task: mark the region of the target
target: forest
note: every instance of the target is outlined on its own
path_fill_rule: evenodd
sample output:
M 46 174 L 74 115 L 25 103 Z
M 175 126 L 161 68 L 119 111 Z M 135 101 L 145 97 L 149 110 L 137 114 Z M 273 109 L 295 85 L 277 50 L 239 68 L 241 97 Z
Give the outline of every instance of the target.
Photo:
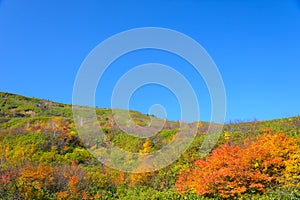
M 45 100 L 1 92 L 0 97 L 0 199 L 152 199 L 203 199 L 300 199 L 300 117 L 298 116 L 267 121 L 233 122 L 224 125 L 223 131 L 217 143 L 207 156 L 201 157 L 199 153 L 201 145 L 206 135 L 209 123 L 205 122 L 196 122 L 198 126 L 197 134 L 192 143 L 179 159 L 161 170 L 145 173 L 130 173 L 116 170 L 104 165 L 91 155 L 90 150 L 101 148 L 101 146 L 91 146 L 87 148 L 80 139 L 73 121 L 72 106 Z M 114 122 L 112 111 L 106 108 L 96 108 L 96 112 L 101 128 L 106 134 L 108 141 L 119 147 L 127 151 L 138 153 L 147 153 L 156 151 L 173 141 L 180 128 L 179 122 L 167 121 L 162 129 L 155 136 L 148 138 L 140 138 L 130 135 L 119 129 Z M 130 116 L 138 126 L 143 126 L 149 122 L 149 116 L 136 111 L 130 111 Z

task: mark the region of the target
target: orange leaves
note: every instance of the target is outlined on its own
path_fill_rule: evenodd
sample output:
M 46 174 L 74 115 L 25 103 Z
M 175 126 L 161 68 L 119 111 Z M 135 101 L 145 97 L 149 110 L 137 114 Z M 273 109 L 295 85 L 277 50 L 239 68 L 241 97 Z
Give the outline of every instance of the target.
M 39 120 L 34 120 L 28 121 L 28 122 L 24 128 L 25 128 L 26 132 L 45 133 L 54 133 L 52 134 L 61 133 L 66 133 L 71 129 L 72 129 L 74 125 L 72 124 L 64 118 L 62 117 L 54 117 L 50 118 L 42 118 Z
M 53 178 L 53 170 L 50 166 L 46 166 L 46 165 L 41 164 L 37 166 L 27 165 L 20 170 L 20 176 L 17 181 L 17 184 L 18 188 L 24 199 L 43 199 L 48 197 L 49 193 L 46 189 L 54 185 Z
M 282 172 L 286 166 L 284 161 L 289 160 L 292 155 L 297 154 L 298 147 L 296 139 L 288 137 L 288 136 L 282 133 L 275 134 L 267 134 L 262 136 L 256 141 L 250 144 L 249 145 L 246 150 L 246 154 L 248 158 L 252 164 L 256 165 L 256 168 L 258 168 L 264 173 L 272 176 L 273 180 L 277 182 L 281 175 L 282 177 Z
M 215 150 L 209 158 L 205 161 L 199 162 L 194 163 L 199 169 L 193 173 L 198 173 L 198 177 L 203 181 L 200 183 L 196 184 L 196 188 L 197 193 L 205 195 L 212 193 L 220 194 L 221 197 L 226 198 L 244 193 L 249 189 L 253 189 L 263 191 L 265 187 L 252 187 L 255 186 L 261 186 L 256 184 L 260 182 L 266 183 L 268 179 L 257 171 L 251 168 L 248 160 L 243 157 L 244 151 L 245 150 L 237 146 L 230 146 L 224 145 L 219 149 Z M 206 184 L 206 188 L 210 188 L 209 193 L 201 186 Z M 257 185 L 249 185 L 249 181 Z
M 282 133 L 275 134 L 267 134 L 262 136 L 255 142 L 245 144 L 245 149 L 238 146 L 230 146 L 226 144 L 213 151 L 211 155 L 204 160 L 199 160 L 195 162 L 195 167 L 181 174 L 177 181 L 176 186 L 177 191 L 183 193 L 189 192 L 196 193 L 200 195 L 215 197 L 229 198 L 240 195 L 244 193 L 253 193 L 266 191 L 269 184 L 278 180 L 286 166 L 284 161 L 290 158 L 291 155 L 295 155 L 299 148 L 296 143 L 296 140 L 288 137 Z
M 78 186 L 79 178 L 76 176 L 70 176 L 68 184 L 68 187 L 66 191 L 61 192 L 57 192 L 57 199 L 76 199 L 81 197 L 82 195 L 79 187 Z
M 152 173 L 150 172 L 146 172 L 142 173 L 134 173 L 130 174 L 130 186 L 143 185 L 145 185 L 149 183 L 150 179 L 154 174 L 152 171 Z
M 273 133 L 273 129 L 268 127 L 265 127 L 261 129 L 262 134 L 272 134 Z
M 71 176 L 69 181 L 68 186 L 69 190 L 74 193 L 78 193 L 79 189 L 77 187 L 78 181 L 78 177 L 76 176 Z
M 56 182 L 57 180 L 57 185 L 61 185 L 62 186 L 56 194 L 56 198 L 59 199 L 91 199 L 89 195 L 85 192 L 85 183 L 87 175 L 84 169 L 77 165 L 78 164 L 74 161 L 71 165 L 58 168 L 56 168 L 55 174 Z
M 49 166 L 47 166 L 43 164 L 39 164 L 37 167 L 30 165 L 25 166 L 24 168 L 20 170 L 21 176 L 20 178 L 25 180 L 29 183 L 31 183 L 35 181 L 39 181 L 43 182 L 47 184 L 51 184 L 53 183 L 52 172 L 53 174 L 53 169 Z
M 56 198 L 59 200 L 68 199 L 68 195 L 69 196 L 67 192 L 57 192 L 56 194 Z

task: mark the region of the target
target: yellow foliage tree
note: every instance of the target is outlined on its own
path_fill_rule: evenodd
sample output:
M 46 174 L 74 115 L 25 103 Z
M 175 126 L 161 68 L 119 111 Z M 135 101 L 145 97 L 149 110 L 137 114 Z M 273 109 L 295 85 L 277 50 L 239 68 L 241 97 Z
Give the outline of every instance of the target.
M 284 173 L 284 177 L 283 177 L 282 181 L 284 184 L 284 188 L 289 189 L 290 189 L 299 196 L 300 196 L 300 149 L 298 149 L 298 152 L 290 157 L 290 159 L 284 162 L 286 166 Z
M 134 173 L 130 175 L 130 185 L 134 186 L 135 185 L 140 184 L 144 184 L 148 182 L 150 177 L 154 174 L 153 173 L 149 173 L 145 172 L 146 173 Z M 143 149 L 138 152 L 141 154 L 145 154 L 149 153 L 153 150 L 151 142 L 149 138 L 148 137 L 143 145 Z M 143 164 L 136 167 L 140 170 L 138 171 L 143 170 L 147 171 L 147 170 L 150 166 L 145 165 L 147 164 Z
M 148 153 L 152 151 L 152 147 L 151 142 L 149 138 L 148 137 L 143 145 L 144 148 L 138 152 L 143 154 L 145 153 Z

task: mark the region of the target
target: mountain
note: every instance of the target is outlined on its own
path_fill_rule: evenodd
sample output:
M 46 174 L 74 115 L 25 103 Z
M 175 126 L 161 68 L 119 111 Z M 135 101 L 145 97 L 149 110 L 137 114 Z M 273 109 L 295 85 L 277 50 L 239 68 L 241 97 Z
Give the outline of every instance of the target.
M 136 158 L 121 158 L 113 154 L 121 164 L 127 163 L 132 169 L 143 169 L 147 170 L 150 166 L 138 164 L 139 155 L 158 151 L 165 146 L 173 143 L 182 127 L 179 122 L 167 121 L 157 134 L 149 138 L 139 138 L 120 129 L 114 120 L 114 116 L 111 109 L 103 108 L 95 108 L 99 124 L 106 137 L 98 143 L 91 139 L 87 141 L 79 136 L 73 121 L 72 105 L 65 104 L 8 93 L 0 92 L 0 199 L 217 199 L 230 199 L 234 198 L 245 199 L 295 199 L 299 197 L 300 167 L 299 146 L 300 124 L 300 116 L 295 117 L 264 121 L 242 122 L 225 124 L 221 134 L 211 153 L 204 158 L 199 153 L 203 142 L 207 136 L 208 122 L 197 122 L 189 124 L 185 124 L 188 129 L 195 125 L 199 126 L 194 139 L 188 149 L 174 162 L 159 170 L 146 173 L 131 173 L 113 169 L 99 162 L 90 152 L 106 152 L 110 143 L 124 150 L 135 153 Z M 129 111 L 132 123 L 146 128 L 152 119 L 162 120 L 136 111 Z

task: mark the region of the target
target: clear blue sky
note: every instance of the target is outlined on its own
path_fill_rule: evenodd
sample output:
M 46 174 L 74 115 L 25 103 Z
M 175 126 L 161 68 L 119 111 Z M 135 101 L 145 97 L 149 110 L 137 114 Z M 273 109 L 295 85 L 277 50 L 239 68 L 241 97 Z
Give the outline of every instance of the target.
M 73 84 L 78 70 L 83 60 L 96 45 L 107 38 L 119 32 L 134 28 L 150 26 L 169 28 L 179 31 L 195 39 L 206 49 L 217 65 L 223 78 L 227 94 L 227 121 L 236 119 L 249 120 L 256 118 L 261 120 L 300 115 L 300 3 L 296 0 L 236 0 L 232 1 L 212 0 L 195 0 L 107 1 L 73 1 L 45 0 L 41 1 L 1 0 L 0 5 L 0 64 L 1 70 L 0 91 L 9 92 L 71 104 Z M 101 87 L 97 90 L 97 106 L 102 107 L 110 107 L 110 96 L 115 83 L 126 71 L 137 65 L 150 62 L 162 63 L 173 67 L 186 76 L 196 91 L 200 102 L 201 119 L 207 121 L 210 117 L 210 108 L 209 95 L 201 78 L 196 76 L 188 64 L 171 54 L 149 50 L 130 54 L 114 63 L 103 78 Z M 166 108 L 169 119 L 177 120 L 180 115 L 176 98 L 166 88 L 150 85 L 140 89 L 133 95 L 130 105 L 132 109 L 147 112 L 150 106 L 155 103 L 163 104 Z

